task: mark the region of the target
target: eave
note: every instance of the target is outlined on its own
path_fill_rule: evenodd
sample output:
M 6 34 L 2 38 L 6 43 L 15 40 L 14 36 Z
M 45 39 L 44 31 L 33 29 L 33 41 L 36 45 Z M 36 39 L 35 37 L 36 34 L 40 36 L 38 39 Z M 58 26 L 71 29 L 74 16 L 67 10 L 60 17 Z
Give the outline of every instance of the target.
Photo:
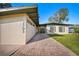
M 53 25 L 57 25 L 68 26 L 75 26 L 77 24 L 65 24 L 53 23 L 44 23 L 46 24 L 41 24 L 38 26 L 42 26 Z M 78 24 L 77 26 L 79 26 Z
M 29 7 L 15 7 L 17 8 L 14 7 L 10 8 L 0 9 L 0 16 L 8 15 L 13 14 L 15 14 L 26 13 L 38 27 L 39 23 L 38 18 L 38 8 L 35 6 L 31 6 Z

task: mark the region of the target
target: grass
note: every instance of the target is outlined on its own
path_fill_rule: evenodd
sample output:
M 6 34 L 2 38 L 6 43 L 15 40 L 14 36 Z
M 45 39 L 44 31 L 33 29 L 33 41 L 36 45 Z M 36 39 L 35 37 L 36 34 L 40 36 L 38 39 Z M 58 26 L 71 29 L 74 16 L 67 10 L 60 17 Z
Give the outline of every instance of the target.
M 51 37 L 55 39 L 61 43 L 65 46 L 72 50 L 72 51 L 78 55 L 79 55 L 79 34 L 78 33 L 76 34 L 72 34 L 60 35 L 56 34 L 52 35 L 48 35 Z

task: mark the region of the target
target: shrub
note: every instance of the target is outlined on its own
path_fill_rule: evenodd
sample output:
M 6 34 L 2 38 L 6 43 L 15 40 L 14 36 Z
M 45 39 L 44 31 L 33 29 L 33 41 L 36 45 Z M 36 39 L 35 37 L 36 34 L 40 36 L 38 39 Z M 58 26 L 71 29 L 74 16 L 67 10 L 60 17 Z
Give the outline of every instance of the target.
M 75 29 L 74 27 L 75 33 L 79 33 L 79 27 L 76 27 Z

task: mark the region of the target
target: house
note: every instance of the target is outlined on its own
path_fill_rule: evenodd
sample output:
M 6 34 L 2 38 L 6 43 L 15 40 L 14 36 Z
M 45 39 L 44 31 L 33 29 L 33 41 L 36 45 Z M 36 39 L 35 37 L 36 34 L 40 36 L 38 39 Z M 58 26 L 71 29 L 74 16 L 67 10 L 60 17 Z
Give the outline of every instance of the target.
M 45 24 L 40 24 L 40 31 L 41 33 L 52 34 L 67 34 L 75 32 L 74 31 L 73 26 L 75 25 L 71 24 L 65 24 L 53 23 L 47 23 Z
M 38 17 L 38 10 L 37 6 L 32 6 L 28 7 L 12 7 L 8 8 L 0 9 L 0 44 L 6 45 L 4 44 L 10 45 L 8 44 L 12 45 L 16 44 L 21 45 L 26 44 L 30 39 L 31 41 L 31 39 L 38 31 L 38 24 L 39 26 Z

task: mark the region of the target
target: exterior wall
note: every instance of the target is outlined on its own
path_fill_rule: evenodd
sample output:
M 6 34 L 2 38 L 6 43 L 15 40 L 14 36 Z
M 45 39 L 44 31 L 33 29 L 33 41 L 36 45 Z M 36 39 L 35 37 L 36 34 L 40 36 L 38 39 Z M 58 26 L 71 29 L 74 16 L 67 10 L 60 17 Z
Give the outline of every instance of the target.
M 69 33 L 68 26 L 62 26 L 60 27 L 65 27 L 65 31 L 63 32 L 59 32 L 59 27 L 61 26 L 56 26 L 56 33 L 59 34 L 68 34 Z
M 74 27 L 75 26 L 69 26 L 69 33 L 74 33 L 75 32 Z
M 46 27 L 46 33 L 50 34 L 54 34 L 50 32 L 50 28 L 51 24 L 50 27 L 48 24 Z
M 69 32 L 68 26 L 63 26 L 59 25 L 48 25 L 46 26 L 47 34 L 68 34 Z M 65 27 L 65 31 L 63 32 L 59 32 L 59 27 Z M 53 28 L 53 26 L 57 29 L 53 32 L 50 32 L 50 27 L 52 26 Z
M 32 22 L 30 18 L 27 18 L 26 31 L 27 32 L 26 37 L 26 41 L 28 42 L 31 38 L 32 40 L 32 38 L 36 33 L 37 32 L 36 25 Z M 29 21 L 29 22 L 28 23 L 28 21 Z
M 44 26 L 40 26 L 39 28 L 39 32 L 42 33 L 46 33 L 46 27 Z
M 13 23 L 1 24 L 1 44 L 25 44 L 26 34 L 26 32 L 23 33 L 22 27 L 22 23 L 24 22 L 15 22 Z
M 36 33 L 37 32 L 35 28 L 29 24 L 27 22 L 27 26 L 26 31 L 27 32 L 26 37 L 26 41 L 28 42 L 31 38 L 32 40 L 32 38 Z
M 0 26 L 0 44 L 1 42 L 1 24 Z
M 20 17 L 16 15 L 12 17 L 4 17 L 0 19 L 0 23 L 1 29 L 0 28 L 1 32 L 0 31 L 1 36 L 0 34 L 1 37 L 0 42 L 1 40 L 0 44 L 11 44 L 9 45 L 14 44 L 21 44 L 19 45 L 25 44 L 26 36 L 26 29 L 24 33 L 23 32 L 23 27 L 22 29 L 23 25 L 23 21 L 24 22 L 26 23 L 26 19 L 25 21 L 26 17 L 23 15 L 20 16 Z
M 36 26 L 33 26 L 27 22 L 27 20 L 31 20 L 29 21 L 35 25 L 28 16 L 29 15 L 23 14 L 19 14 L 17 15 L 18 14 L 14 15 L 4 16 L 0 17 L 0 44 L 20 44 L 18 45 L 26 44 L 26 42 L 27 42 L 34 36 L 37 31 L 36 30 Z
M 46 32 L 49 34 L 55 34 L 57 32 L 53 31 L 55 32 L 50 32 L 50 27 L 54 27 L 52 26 L 56 27 L 56 25 L 47 25 L 46 28 Z

